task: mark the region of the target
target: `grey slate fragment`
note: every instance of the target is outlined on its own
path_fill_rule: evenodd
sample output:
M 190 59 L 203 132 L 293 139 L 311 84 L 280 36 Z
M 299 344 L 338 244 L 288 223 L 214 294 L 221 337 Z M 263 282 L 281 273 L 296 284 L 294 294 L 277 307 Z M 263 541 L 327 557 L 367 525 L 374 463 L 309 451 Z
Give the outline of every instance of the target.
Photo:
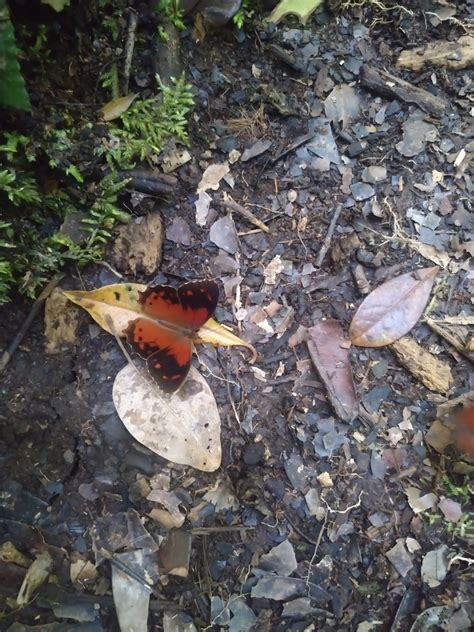
M 304 491 L 307 485 L 308 481 L 309 470 L 303 463 L 301 456 L 294 452 L 284 463 L 284 468 L 287 476 L 294 488 L 300 491 Z
M 369 199 L 375 195 L 375 191 L 373 187 L 369 184 L 361 182 L 358 182 L 351 185 L 351 191 L 353 196 L 356 201 L 361 201 Z
M 297 563 L 293 547 L 289 540 L 286 540 L 271 549 L 269 553 L 261 556 L 259 563 L 258 568 L 281 575 L 288 576 L 295 571 L 297 567 Z
M 385 167 L 377 165 L 373 165 L 365 168 L 362 173 L 362 178 L 363 182 L 372 184 L 384 181 L 387 177 L 387 171 Z
M 221 249 L 231 254 L 235 254 L 238 248 L 238 240 L 237 233 L 233 219 L 230 215 L 226 215 L 215 222 L 210 229 L 210 240 Z
M 314 124 L 315 137 L 305 146 L 309 151 L 320 158 L 324 158 L 335 164 L 340 164 L 340 159 L 339 152 L 332 133 L 331 125 L 328 123 L 321 123 L 318 125 Z
M 289 602 L 284 605 L 283 611 L 281 616 L 291 618 L 301 618 L 307 615 L 312 613 L 314 609 L 311 605 L 311 600 L 307 597 L 302 597 L 293 600 Z
M 401 537 L 391 549 L 387 551 L 386 555 L 389 560 L 401 576 L 404 578 L 413 566 L 413 563 L 410 555 L 405 547 L 404 541 Z
M 422 152 L 425 148 L 427 142 L 432 142 L 436 140 L 438 135 L 437 127 L 422 120 L 420 120 L 419 114 L 410 116 L 403 125 L 403 132 L 402 141 L 396 144 L 396 148 L 399 153 L 406 157 L 412 157 Z
M 272 144 L 270 140 L 258 140 L 250 147 L 244 150 L 241 157 L 241 162 L 246 162 L 251 159 L 260 155 L 266 151 L 270 148 Z
M 284 577 L 279 577 L 272 575 L 266 575 L 260 579 L 256 585 L 251 589 L 251 598 L 265 598 L 277 601 L 283 601 L 295 596 L 300 596 L 304 594 L 307 588 L 305 581 L 299 579 Z
M 253 628 L 256 622 L 257 618 L 251 608 L 245 604 L 243 598 L 233 594 L 229 601 L 229 607 L 233 616 L 229 624 L 228 632 L 250 632 Z
M 227 626 L 230 621 L 230 611 L 227 607 L 226 603 L 221 597 L 217 596 L 211 596 L 211 619 L 216 625 Z

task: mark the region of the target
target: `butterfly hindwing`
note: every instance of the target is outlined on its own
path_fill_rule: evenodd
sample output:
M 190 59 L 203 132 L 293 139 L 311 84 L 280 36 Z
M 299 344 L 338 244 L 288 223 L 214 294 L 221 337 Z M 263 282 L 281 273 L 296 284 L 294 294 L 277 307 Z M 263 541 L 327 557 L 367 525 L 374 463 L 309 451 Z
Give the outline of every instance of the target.
M 191 339 L 177 332 L 162 326 L 146 318 L 138 318 L 131 322 L 125 331 L 128 342 L 137 353 L 147 361 L 147 367 L 150 374 L 161 386 L 167 392 L 173 392 L 177 390 L 184 380 L 189 370 L 192 352 L 192 343 Z

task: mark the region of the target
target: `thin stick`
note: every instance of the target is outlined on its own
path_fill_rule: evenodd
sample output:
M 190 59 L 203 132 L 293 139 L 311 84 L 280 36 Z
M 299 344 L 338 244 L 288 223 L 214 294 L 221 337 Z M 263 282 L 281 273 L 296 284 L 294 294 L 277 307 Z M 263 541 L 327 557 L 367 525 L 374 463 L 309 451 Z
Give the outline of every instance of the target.
M 238 203 L 228 198 L 224 200 L 217 200 L 216 202 L 220 207 L 227 208 L 242 215 L 245 218 L 264 232 L 269 233 L 270 229 L 262 222 L 250 211 Z
M 275 157 L 271 159 L 271 164 L 273 165 L 284 157 L 290 153 L 294 151 L 311 140 L 315 135 L 315 131 L 305 134 L 298 138 L 292 143 L 288 147 Z
M 136 30 L 137 30 L 138 18 L 137 14 L 133 8 L 129 8 L 128 13 L 128 18 L 125 48 L 125 57 L 122 76 L 122 95 L 124 96 L 128 94 L 130 74 L 133 55 L 135 42 Z
M 39 312 L 46 299 L 64 276 L 64 273 L 57 273 L 48 283 L 34 303 L 27 317 L 6 351 L 3 354 L 0 360 L 0 373 L 2 373 L 25 336 L 29 329 L 33 321 Z
M 330 246 L 333 234 L 335 230 L 338 219 L 342 210 L 342 204 L 338 204 L 336 207 L 328 229 L 327 233 L 316 261 L 316 266 L 319 267 L 321 266 L 324 259 Z

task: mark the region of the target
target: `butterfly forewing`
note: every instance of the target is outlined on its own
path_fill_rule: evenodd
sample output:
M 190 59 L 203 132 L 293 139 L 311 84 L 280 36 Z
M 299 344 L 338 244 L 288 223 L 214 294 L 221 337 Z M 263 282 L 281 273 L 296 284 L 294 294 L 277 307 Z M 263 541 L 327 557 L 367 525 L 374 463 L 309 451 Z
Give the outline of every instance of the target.
M 161 285 L 149 288 L 141 293 L 140 301 L 143 306 L 144 313 L 160 322 L 194 331 L 200 328 L 212 315 L 217 305 L 218 299 L 218 285 L 212 281 L 203 281 L 182 284 L 178 289 L 168 286 Z

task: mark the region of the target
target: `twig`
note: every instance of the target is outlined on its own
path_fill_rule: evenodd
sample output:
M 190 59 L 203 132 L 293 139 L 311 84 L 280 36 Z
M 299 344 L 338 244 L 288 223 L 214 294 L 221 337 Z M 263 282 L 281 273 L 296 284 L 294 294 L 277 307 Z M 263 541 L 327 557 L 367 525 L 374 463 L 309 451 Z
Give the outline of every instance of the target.
M 308 142 L 315 136 L 315 131 L 305 134 L 298 138 L 292 143 L 288 147 L 275 157 L 271 159 L 271 164 L 273 165 L 277 162 L 283 158 L 288 154 L 294 151 L 304 144 Z
M 25 336 L 29 329 L 33 321 L 39 312 L 46 299 L 64 276 L 64 273 L 57 273 L 50 281 L 33 304 L 30 312 L 12 341 L 8 348 L 3 354 L 0 360 L 0 373 L 2 373 Z
M 216 202 L 220 207 L 229 209 L 240 214 L 245 218 L 264 232 L 269 233 L 270 229 L 262 222 L 250 211 L 241 205 L 234 201 L 228 198 L 222 200 L 217 200 Z
M 214 533 L 225 533 L 237 531 L 236 532 L 253 530 L 257 527 L 250 526 L 238 525 L 230 525 L 232 526 L 216 527 L 198 527 L 190 529 L 191 535 L 210 535 Z
M 316 266 L 320 268 L 329 248 L 336 225 L 342 210 L 342 204 L 338 204 L 336 207 L 332 218 L 326 235 L 316 261 Z
M 125 56 L 122 77 L 122 95 L 128 95 L 130 73 L 135 42 L 135 39 L 138 21 L 138 16 L 134 9 L 129 8 L 128 13 L 128 18 L 125 48 Z
M 306 585 L 309 586 L 312 567 L 318 551 L 322 538 L 326 525 L 328 515 L 328 511 L 326 511 L 324 516 L 324 520 L 319 533 L 317 539 L 315 543 L 315 547 L 313 552 L 312 557 L 309 563 L 307 576 L 306 579 Z

